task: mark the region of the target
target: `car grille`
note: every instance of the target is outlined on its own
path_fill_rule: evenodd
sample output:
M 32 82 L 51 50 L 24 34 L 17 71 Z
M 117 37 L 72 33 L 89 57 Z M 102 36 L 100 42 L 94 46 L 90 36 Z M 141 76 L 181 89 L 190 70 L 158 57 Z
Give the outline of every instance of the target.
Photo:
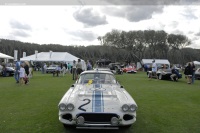
M 119 117 L 117 114 L 109 113 L 80 113 L 82 114 L 78 114 L 77 117 L 78 118 L 80 116 L 84 117 L 85 123 L 92 124 L 100 124 L 105 123 L 103 124 L 108 123 L 108 125 L 111 121 L 111 118 L 114 117 L 120 118 Z

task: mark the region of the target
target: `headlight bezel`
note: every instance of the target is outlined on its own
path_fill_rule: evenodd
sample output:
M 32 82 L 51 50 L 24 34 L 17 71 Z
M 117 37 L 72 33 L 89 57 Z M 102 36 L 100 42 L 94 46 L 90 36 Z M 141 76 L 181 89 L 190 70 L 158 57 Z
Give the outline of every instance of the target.
M 71 103 L 70 103 L 66 105 L 66 109 L 69 111 L 71 111 L 76 107 Z
M 137 105 L 133 104 L 123 104 L 122 107 L 121 107 L 123 112 L 133 112 L 137 110 Z
M 74 104 L 70 103 L 66 104 L 65 103 L 61 103 L 60 105 L 59 103 L 59 110 L 62 111 L 71 111 L 75 108 Z
M 59 105 L 59 110 L 61 111 L 65 111 L 67 106 L 65 105 L 67 104 L 62 103 L 60 104 Z
M 133 112 L 137 110 L 137 106 L 135 104 L 131 104 L 129 107 L 130 112 Z
M 127 104 L 123 104 L 122 109 L 125 113 L 126 112 L 129 110 L 129 105 Z

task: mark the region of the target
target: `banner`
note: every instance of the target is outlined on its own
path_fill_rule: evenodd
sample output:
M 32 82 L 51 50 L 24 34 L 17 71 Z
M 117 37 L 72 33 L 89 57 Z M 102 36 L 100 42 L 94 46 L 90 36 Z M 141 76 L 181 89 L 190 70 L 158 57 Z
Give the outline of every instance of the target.
M 14 50 L 14 61 L 17 61 L 18 59 L 18 50 Z
M 49 57 L 51 60 L 52 52 L 53 51 L 49 51 L 50 56 Z
M 23 57 L 26 57 L 26 52 L 23 52 Z
M 35 50 L 35 57 L 37 60 L 37 56 L 38 52 L 39 51 Z

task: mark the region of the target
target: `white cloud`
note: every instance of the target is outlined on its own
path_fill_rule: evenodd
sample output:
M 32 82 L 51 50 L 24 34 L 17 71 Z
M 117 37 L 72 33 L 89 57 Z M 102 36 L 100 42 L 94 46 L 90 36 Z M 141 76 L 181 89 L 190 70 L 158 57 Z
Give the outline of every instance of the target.
M 188 6 L 184 5 L 174 6 L 163 6 L 163 8 L 152 7 L 148 8 L 143 8 L 137 5 L 137 9 L 133 9 L 129 6 L 111 6 L 107 5 L 97 6 L 73 6 L 67 5 L 69 6 L 1 6 L 0 11 L 1 20 L 0 29 L 0 38 L 10 39 L 14 39 L 25 42 L 29 42 L 43 44 L 47 44 L 54 43 L 64 45 L 69 45 L 73 44 L 80 45 L 96 45 L 100 44 L 97 39 L 98 36 L 102 36 L 109 32 L 113 29 L 117 29 L 126 31 L 135 30 L 146 30 L 150 29 L 155 30 L 163 30 L 169 33 L 182 33 L 187 36 L 191 39 L 192 43 L 191 47 L 200 48 L 200 40 L 199 36 L 200 30 L 200 7 L 193 5 Z M 150 11 L 147 14 L 146 11 Z

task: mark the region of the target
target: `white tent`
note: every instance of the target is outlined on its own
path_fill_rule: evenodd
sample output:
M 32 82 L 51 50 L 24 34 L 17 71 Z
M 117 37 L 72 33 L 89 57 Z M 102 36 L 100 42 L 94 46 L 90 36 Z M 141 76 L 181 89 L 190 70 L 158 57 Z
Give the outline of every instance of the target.
M 73 60 L 77 61 L 79 58 L 73 55 L 68 53 L 69 52 L 55 52 L 49 51 L 51 52 L 42 52 L 31 55 L 26 57 L 20 58 L 20 61 L 27 61 L 42 62 L 59 62 L 70 63 L 72 65 Z M 85 63 L 84 60 L 81 60 L 83 66 L 85 67 Z M 83 69 L 85 69 L 84 67 Z
M 7 59 L 14 59 L 14 58 L 8 55 L 1 53 L 0 54 L 0 58 Z
M 198 61 L 193 61 L 195 65 L 200 65 L 200 62 Z
M 168 60 L 166 59 L 155 59 L 155 62 L 157 64 L 165 64 L 169 66 L 170 66 L 170 64 Z M 152 62 L 154 59 L 142 59 L 142 63 L 145 64 L 152 64 Z
M 77 62 L 78 58 L 78 57 L 72 55 L 66 52 L 42 52 L 40 53 L 34 54 L 26 57 L 20 58 L 20 61 L 31 61 L 46 62 L 70 62 L 74 60 L 76 60 Z
M 195 66 L 195 68 L 200 68 L 200 62 L 198 61 L 193 61 Z

